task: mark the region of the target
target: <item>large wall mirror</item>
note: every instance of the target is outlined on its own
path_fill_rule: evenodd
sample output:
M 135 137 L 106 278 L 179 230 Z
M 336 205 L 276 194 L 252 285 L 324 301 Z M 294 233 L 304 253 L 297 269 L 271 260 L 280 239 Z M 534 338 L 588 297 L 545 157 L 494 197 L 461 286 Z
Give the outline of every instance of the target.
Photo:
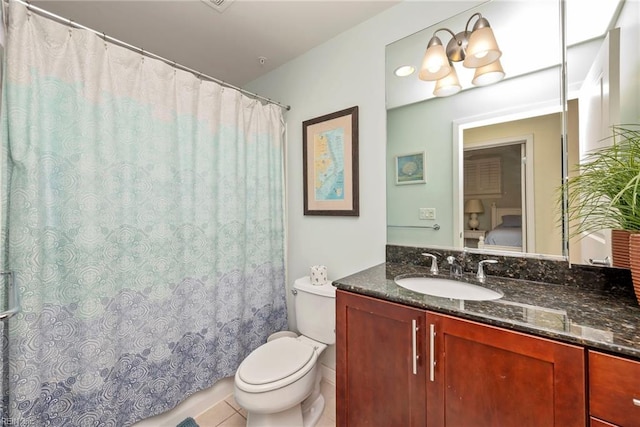
M 605 259 L 610 253 L 607 231 L 568 242 L 570 225 L 564 226 L 559 189 L 564 175 L 572 173 L 586 151 L 594 146 L 586 140 L 599 141 L 607 135 L 611 124 L 639 122 L 639 41 L 640 2 L 626 0 L 522 0 L 494 0 L 486 2 L 464 3 L 468 9 L 417 33 L 388 45 L 386 51 L 387 139 L 387 240 L 389 244 L 420 246 L 425 245 L 553 256 L 581 264 Z M 502 54 L 500 62 L 505 74 L 502 80 L 486 86 L 473 85 L 474 70 L 453 62 L 462 90 L 452 95 L 437 97 L 433 93 L 437 83 L 419 79 L 418 74 L 427 44 L 438 29 L 445 28 L 457 33 L 473 27 L 478 12 L 489 21 Z M 453 35 L 443 29 L 436 33 L 445 47 Z M 415 72 L 406 76 L 397 76 L 400 66 L 414 66 Z

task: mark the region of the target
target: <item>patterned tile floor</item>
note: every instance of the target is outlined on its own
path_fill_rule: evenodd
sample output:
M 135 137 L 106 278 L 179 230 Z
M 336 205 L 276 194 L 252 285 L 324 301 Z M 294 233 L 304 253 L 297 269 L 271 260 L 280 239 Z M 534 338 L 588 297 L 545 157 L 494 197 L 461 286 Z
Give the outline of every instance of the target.
M 246 411 L 239 406 L 231 394 L 224 400 L 194 419 L 200 427 L 240 427 L 246 425 Z M 321 417 L 315 427 L 335 427 L 336 424 L 335 419 L 335 386 L 324 380 L 321 383 L 321 391 L 325 399 L 325 408 Z

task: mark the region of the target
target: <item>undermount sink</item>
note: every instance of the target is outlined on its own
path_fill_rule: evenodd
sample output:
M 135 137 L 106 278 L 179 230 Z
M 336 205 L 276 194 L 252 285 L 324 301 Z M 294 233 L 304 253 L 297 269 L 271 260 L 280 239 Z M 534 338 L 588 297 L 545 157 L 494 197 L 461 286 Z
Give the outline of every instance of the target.
M 466 300 L 483 301 L 500 299 L 503 295 L 502 293 L 480 286 L 465 282 L 437 277 L 400 277 L 394 279 L 396 284 L 404 288 L 420 293 L 433 296 Z

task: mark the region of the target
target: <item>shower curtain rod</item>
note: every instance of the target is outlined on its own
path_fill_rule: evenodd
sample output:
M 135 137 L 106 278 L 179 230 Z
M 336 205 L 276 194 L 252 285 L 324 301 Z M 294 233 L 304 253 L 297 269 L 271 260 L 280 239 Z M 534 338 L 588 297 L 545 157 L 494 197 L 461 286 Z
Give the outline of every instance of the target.
M 83 25 L 77 23 L 69 19 L 60 16 L 39 7 L 32 5 L 28 2 L 23 0 L 3 0 L 4 2 L 15 1 L 26 6 L 28 10 L 30 10 L 50 18 L 52 18 L 72 27 L 87 30 L 97 35 L 105 40 L 141 54 L 148 57 L 156 59 L 181 70 L 194 74 L 199 78 L 204 78 L 229 88 L 234 89 L 250 97 L 259 99 L 268 103 L 274 104 L 288 111 L 292 108 L 289 106 L 240 88 L 236 86 L 180 64 L 163 57 L 144 50 L 144 49 L 137 47 L 125 42 Z

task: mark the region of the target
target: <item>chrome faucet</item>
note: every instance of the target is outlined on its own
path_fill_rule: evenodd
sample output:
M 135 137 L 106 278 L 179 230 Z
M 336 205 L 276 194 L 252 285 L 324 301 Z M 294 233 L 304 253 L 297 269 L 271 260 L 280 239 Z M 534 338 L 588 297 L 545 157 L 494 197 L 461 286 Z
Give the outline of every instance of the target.
M 446 259 L 448 263 L 450 266 L 450 277 L 453 277 L 458 278 L 462 277 L 463 272 L 463 268 L 459 261 L 453 256 L 448 256 Z
M 437 259 L 436 255 L 435 255 L 428 253 L 422 253 L 421 255 L 425 256 L 426 257 L 431 257 L 431 262 L 430 273 L 434 275 L 436 275 L 439 273 Z
M 489 260 L 483 260 L 478 263 L 477 275 L 476 276 L 477 280 L 483 283 L 486 281 L 486 275 L 483 268 L 484 264 L 495 264 L 499 261 L 491 259 L 487 259 Z

